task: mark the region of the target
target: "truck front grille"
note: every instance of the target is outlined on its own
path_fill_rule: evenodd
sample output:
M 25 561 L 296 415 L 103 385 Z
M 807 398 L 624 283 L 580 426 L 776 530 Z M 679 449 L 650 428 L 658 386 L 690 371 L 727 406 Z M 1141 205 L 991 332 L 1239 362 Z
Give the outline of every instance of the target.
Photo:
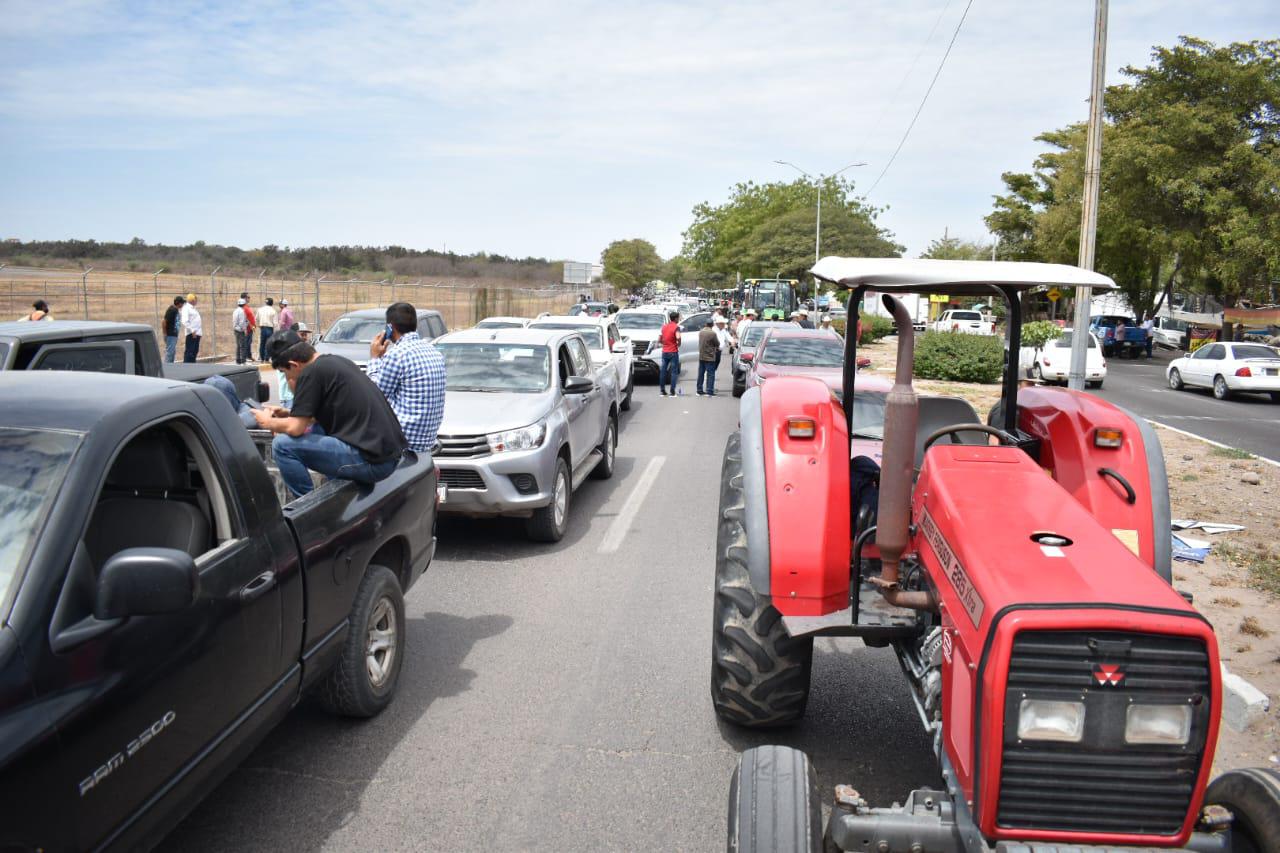
M 1189 810 L 1202 755 L 1210 711 L 1211 683 L 1207 650 L 1198 639 L 1160 635 L 1112 632 L 1059 632 L 1025 631 L 1015 637 L 1006 694 L 1005 729 L 997 822 L 1000 827 L 1085 832 L 1124 832 L 1165 836 L 1178 833 Z M 1085 735 L 1080 744 L 1017 740 L 1017 710 L 1022 697 L 1072 698 L 1083 698 L 1086 710 Z M 1190 740 L 1186 746 L 1128 745 L 1124 739 L 1125 712 L 1132 702 L 1191 702 L 1194 713 Z M 1125 675 L 1120 683 L 1100 683 L 1095 666 L 1116 664 Z
M 438 468 L 438 481 L 452 489 L 466 489 L 481 490 L 485 489 L 485 482 L 478 472 L 468 469 L 460 469 Z
M 477 458 L 490 455 L 491 452 L 485 435 L 438 435 L 439 448 L 433 454 L 435 458 Z
M 633 356 L 643 356 L 646 352 L 649 345 L 649 341 L 643 341 L 635 340 L 632 345 L 633 347 Z

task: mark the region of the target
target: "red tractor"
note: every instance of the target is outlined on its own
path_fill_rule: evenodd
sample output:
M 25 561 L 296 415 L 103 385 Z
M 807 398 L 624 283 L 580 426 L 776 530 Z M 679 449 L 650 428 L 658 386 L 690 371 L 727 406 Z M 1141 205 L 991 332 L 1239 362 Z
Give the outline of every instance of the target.
M 1168 848 L 1226 852 L 1280 852 L 1280 774 L 1271 769 L 1228 772 L 1209 784 L 1223 698 L 1218 650 L 1212 627 L 1172 585 L 1168 485 L 1159 441 L 1147 422 L 1095 396 L 1065 389 L 1018 386 L 1022 293 L 1049 284 L 1112 289 L 1110 278 L 1071 267 L 1025 263 L 825 258 L 811 271 L 819 279 L 854 291 L 849 304 L 859 305 L 867 289 L 880 293 L 904 330 L 912 324 L 895 291 L 1005 298 L 1009 346 L 1001 400 L 985 423 L 965 400 L 916 395 L 911 386 L 914 336 L 899 336 L 895 385 L 856 377 L 856 336 L 847 337 L 842 399 L 816 378 L 784 378 L 748 392 L 725 453 L 717 547 L 711 700 L 721 718 L 748 727 L 779 726 L 799 720 L 808 699 L 814 636 L 851 636 L 895 650 L 923 725 L 932 737 L 946 790 L 915 789 L 901 806 L 873 808 L 851 787 L 838 785 L 824 832 L 814 772 L 805 753 L 783 747 L 757 747 L 742 754 L 730 790 L 729 851 L 862 851 L 914 853 Z

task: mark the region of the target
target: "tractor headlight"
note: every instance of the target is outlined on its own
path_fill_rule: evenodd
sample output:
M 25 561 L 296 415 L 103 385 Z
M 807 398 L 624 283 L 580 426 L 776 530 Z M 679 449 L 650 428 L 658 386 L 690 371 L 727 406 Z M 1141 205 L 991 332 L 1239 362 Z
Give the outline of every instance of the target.
M 1163 705 L 1135 704 L 1128 707 L 1126 712 L 1125 741 L 1131 744 L 1162 744 L 1177 745 L 1186 744 L 1189 740 L 1192 718 L 1192 708 L 1188 705 Z
M 1023 699 L 1019 705 L 1017 735 L 1021 739 L 1072 742 L 1081 742 L 1084 733 L 1085 707 L 1082 702 L 1033 699 Z
M 544 439 L 546 431 L 546 425 L 544 420 L 529 426 L 513 430 L 490 434 L 486 436 L 490 450 L 495 453 L 510 451 L 522 451 L 535 449 L 541 445 Z

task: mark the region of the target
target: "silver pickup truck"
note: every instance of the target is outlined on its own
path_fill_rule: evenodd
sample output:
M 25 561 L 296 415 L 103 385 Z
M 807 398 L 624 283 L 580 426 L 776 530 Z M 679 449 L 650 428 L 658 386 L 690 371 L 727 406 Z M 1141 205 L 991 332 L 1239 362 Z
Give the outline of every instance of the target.
M 442 489 L 439 512 L 475 516 L 514 516 L 526 518 L 527 534 L 536 541 L 560 541 L 567 529 L 572 494 L 588 475 L 601 479 L 612 477 L 617 439 L 618 411 L 616 373 L 608 364 L 595 368 L 583 337 L 575 331 L 555 329 L 474 329 L 448 334 L 434 343 L 445 357 L 447 381 L 445 411 L 434 456 Z

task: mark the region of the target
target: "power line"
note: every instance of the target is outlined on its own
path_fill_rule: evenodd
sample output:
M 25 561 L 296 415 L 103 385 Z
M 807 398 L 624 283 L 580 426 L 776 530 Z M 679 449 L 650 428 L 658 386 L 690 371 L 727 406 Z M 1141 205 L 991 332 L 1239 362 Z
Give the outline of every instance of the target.
M 946 50 L 932 79 L 914 115 L 898 145 L 881 172 L 869 190 L 863 195 L 864 199 L 870 195 L 891 166 L 902 148 L 921 113 L 934 86 L 956 41 L 961 28 L 972 5 L 973 0 L 968 1 Z

